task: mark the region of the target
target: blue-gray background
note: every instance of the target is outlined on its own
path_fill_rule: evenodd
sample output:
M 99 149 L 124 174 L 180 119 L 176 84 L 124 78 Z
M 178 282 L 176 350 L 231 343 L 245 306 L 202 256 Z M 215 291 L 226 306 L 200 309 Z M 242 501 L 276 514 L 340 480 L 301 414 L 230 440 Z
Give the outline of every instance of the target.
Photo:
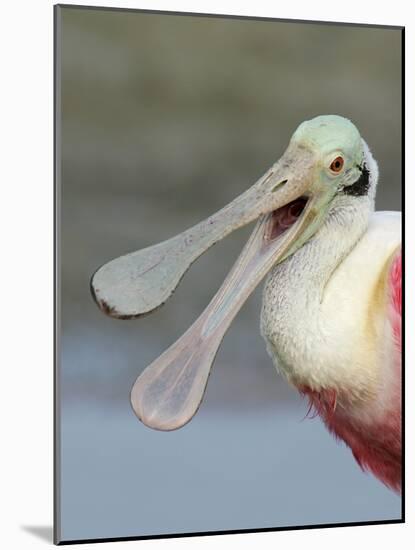
M 251 297 L 229 331 L 218 354 L 204 403 L 191 423 L 175 433 L 154 432 L 141 425 L 129 407 L 129 390 L 138 373 L 187 328 L 213 296 L 250 232 L 251 226 L 226 239 L 198 260 L 170 301 L 153 315 L 132 322 L 108 319 L 95 307 L 88 290 L 91 273 L 106 260 L 170 237 L 212 213 L 253 183 L 281 154 L 298 123 L 319 114 L 337 113 L 353 119 L 380 162 L 381 177 L 378 209 L 400 209 L 401 109 L 401 34 L 399 30 L 182 16 L 63 8 L 58 10 L 59 46 L 58 131 L 61 191 L 60 227 L 61 267 L 60 439 L 61 538 L 73 539 L 287 526 L 400 518 L 400 499 L 358 468 L 349 450 L 326 432 L 319 419 L 303 420 L 308 405 L 276 374 L 259 333 L 260 289 Z

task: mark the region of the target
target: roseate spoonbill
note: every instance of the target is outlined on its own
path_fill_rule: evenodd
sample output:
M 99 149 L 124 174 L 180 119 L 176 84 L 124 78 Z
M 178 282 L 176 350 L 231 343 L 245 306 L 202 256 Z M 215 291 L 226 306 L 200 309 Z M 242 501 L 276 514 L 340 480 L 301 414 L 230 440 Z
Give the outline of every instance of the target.
M 123 256 L 104 265 L 94 274 L 91 285 L 95 300 L 103 311 L 116 318 L 132 318 L 149 313 L 167 300 L 192 262 L 213 244 L 237 228 L 258 219 L 252 235 L 225 281 L 206 309 L 183 336 L 142 372 L 131 390 L 131 404 L 138 418 L 149 427 L 161 430 L 174 430 L 186 424 L 196 412 L 202 400 L 213 361 L 224 334 L 245 300 L 268 273 L 263 295 L 261 330 L 269 353 L 278 371 L 303 394 L 307 395 L 311 404 L 333 434 L 347 443 L 362 468 L 370 470 L 390 488 L 399 491 L 401 480 L 401 213 L 373 211 L 379 169 L 367 145 L 351 121 L 331 114 L 303 122 L 295 132 L 284 155 L 249 189 L 213 216 L 181 234 L 157 245 Z

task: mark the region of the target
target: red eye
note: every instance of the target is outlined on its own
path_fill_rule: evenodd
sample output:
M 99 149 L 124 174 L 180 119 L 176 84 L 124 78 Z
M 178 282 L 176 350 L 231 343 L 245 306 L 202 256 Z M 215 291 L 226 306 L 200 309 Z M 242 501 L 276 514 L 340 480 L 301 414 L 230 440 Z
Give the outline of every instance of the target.
M 342 169 L 344 164 L 344 160 L 341 156 L 337 156 L 332 162 L 330 166 L 330 170 L 335 173 L 339 173 Z

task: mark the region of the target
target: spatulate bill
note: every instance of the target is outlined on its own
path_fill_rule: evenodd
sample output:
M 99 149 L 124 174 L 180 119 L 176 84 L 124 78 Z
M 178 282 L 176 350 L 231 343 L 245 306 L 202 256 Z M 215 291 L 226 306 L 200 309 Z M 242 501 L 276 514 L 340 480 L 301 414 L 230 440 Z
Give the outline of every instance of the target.
M 174 291 L 185 273 L 194 261 L 214 244 L 232 231 L 256 219 L 264 208 L 264 201 L 259 200 L 265 191 L 261 185 L 273 174 L 270 170 L 259 182 L 222 209 L 202 222 L 178 235 L 161 243 L 115 259 L 102 266 L 93 276 L 91 282 L 91 289 L 97 303 L 104 312 L 113 317 L 126 318 L 136 317 L 147 314 L 163 304 Z
M 303 150 L 299 166 L 295 147 L 289 147 L 283 157 L 251 187 L 222 209 L 197 225 L 170 239 L 153 246 L 117 258 L 105 264 L 95 272 L 91 280 L 91 291 L 96 302 L 103 312 L 115 318 L 127 319 L 142 316 L 161 306 L 171 295 L 186 271 L 197 258 L 214 244 L 230 233 L 278 207 L 295 199 L 299 193 L 298 188 L 302 186 L 301 173 L 309 170 L 312 160 L 312 154 Z M 285 185 L 291 177 L 290 185 Z

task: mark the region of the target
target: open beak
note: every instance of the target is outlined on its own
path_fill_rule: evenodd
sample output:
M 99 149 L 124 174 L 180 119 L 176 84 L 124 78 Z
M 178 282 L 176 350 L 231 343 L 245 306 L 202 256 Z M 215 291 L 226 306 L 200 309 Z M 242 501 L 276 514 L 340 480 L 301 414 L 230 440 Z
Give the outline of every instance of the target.
M 316 160 L 313 152 L 296 143 L 291 142 L 286 152 L 276 164 L 249 189 L 213 216 L 181 234 L 159 244 L 111 261 L 96 272 L 91 282 L 92 292 L 97 303 L 106 313 L 119 318 L 130 318 L 149 313 L 167 300 L 192 262 L 211 246 L 234 230 L 258 218 L 253 232 L 232 269 L 206 309 L 187 331 L 170 347 L 143 371 L 134 384 L 131 394 L 131 404 L 138 418 L 149 427 L 161 430 L 173 430 L 181 427 L 193 417 L 201 403 L 215 355 L 226 331 L 242 305 L 272 267 L 294 252 L 312 236 L 319 227 L 327 207 L 326 194 L 315 185 L 315 170 Z

